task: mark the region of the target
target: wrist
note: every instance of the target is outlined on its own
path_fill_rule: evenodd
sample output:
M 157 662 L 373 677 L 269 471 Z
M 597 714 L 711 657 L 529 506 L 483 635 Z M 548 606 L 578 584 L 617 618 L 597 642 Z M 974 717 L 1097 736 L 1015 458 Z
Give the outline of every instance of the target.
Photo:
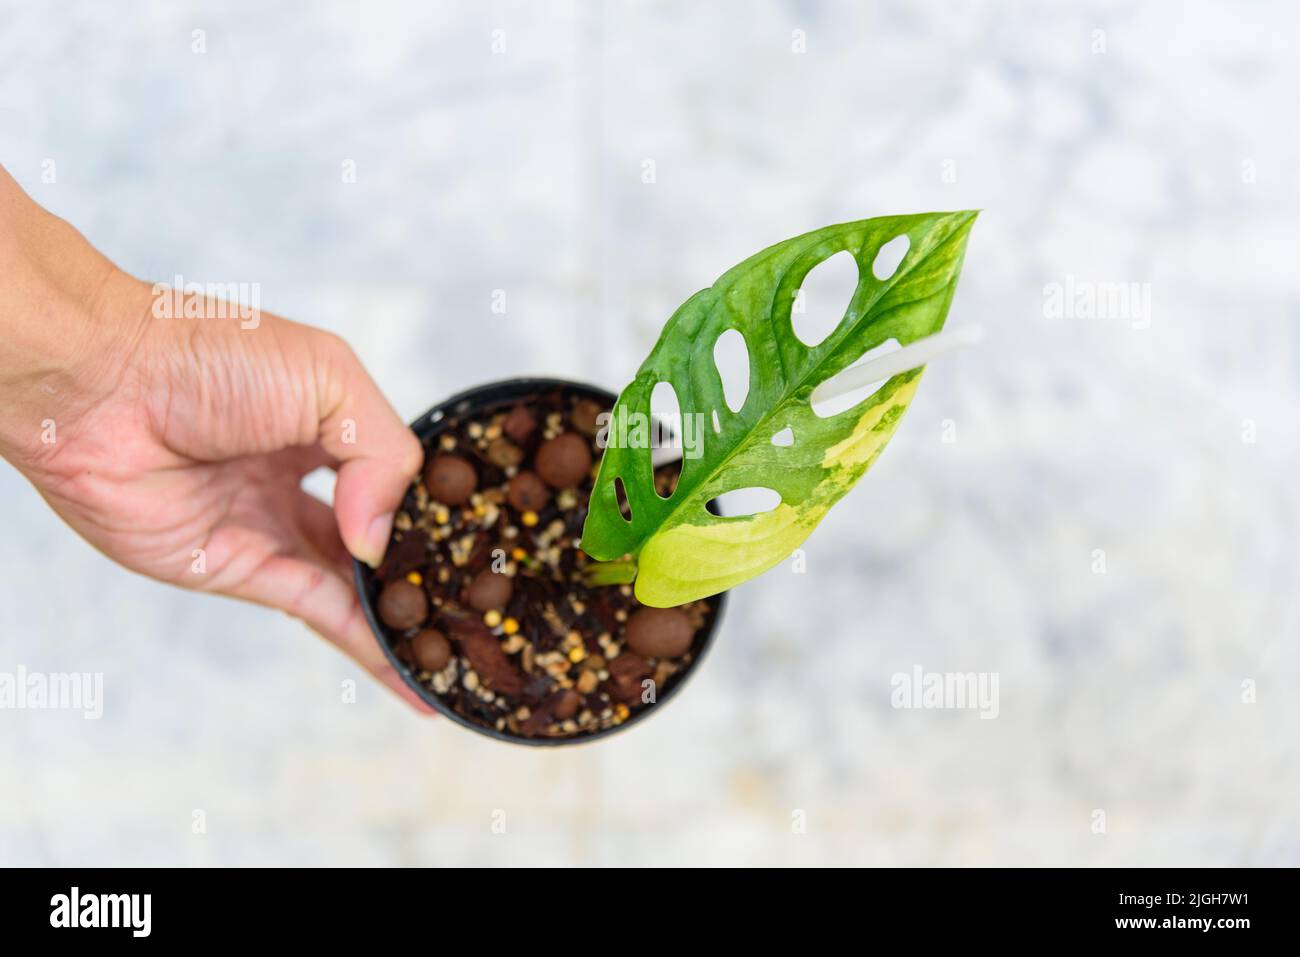
M 149 287 L 118 270 L 70 226 L 19 196 L 25 204 L 6 196 L 0 206 L 0 455 L 25 469 L 53 453 L 60 432 L 67 434 L 85 414 L 120 386 L 146 325 L 150 298 Z

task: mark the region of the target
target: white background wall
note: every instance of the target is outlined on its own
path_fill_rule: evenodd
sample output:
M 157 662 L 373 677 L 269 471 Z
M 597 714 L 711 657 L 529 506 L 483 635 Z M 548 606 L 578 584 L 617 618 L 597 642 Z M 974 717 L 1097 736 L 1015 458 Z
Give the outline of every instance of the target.
M 350 664 L 286 616 L 154 584 L 112 566 L 61 525 L 13 470 L 0 468 L 0 670 L 103 671 L 105 716 L 0 710 L 0 864 L 456 864 L 461 863 L 1300 864 L 1298 449 L 1300 136 L 1294 123 L 1300 14 L 1292 3 L 375 3 L 23 3 L 0 1 L 0 162 L 35 196 L 137 276 L 260 283 L 262 306 L 347 335 L 405 418 L 469 384 L 531 372 L 622 386 L 677 303 L 755 250 L 821 224 L 888 213 L 981 207 L 951 319 L 989 327 L 986 346 L 932 367 L 897 437 L 870 475 L 809 541 L 807 574 L 781 569 L 738 589 L 716 650 L 683 698 L 642 727 L 598 746 L 543 753 L 497 745 L 440 720 L 419 720 L 367 683 L 355 705 L 339 701 Z M 914 667 L 1000 674 L 1000 716 L 890 708 L 890 676 Z M 1151 284 L 1152 322 L 1044 318 L 1044 286 L 1067 278 Z M 492 290 L 507 290 L 508 313 L 491 314 Z M 1093 809 L 1105 809 L 1108 833 L 1092 834 Z M 207 834 L 190 833 L 194 810 L 206 812 Z M 506 834 L 490 833 L 495 810 L 506 811 Z M 1242 703 L 1244 679 L 1256 681 L 1257 703 Z

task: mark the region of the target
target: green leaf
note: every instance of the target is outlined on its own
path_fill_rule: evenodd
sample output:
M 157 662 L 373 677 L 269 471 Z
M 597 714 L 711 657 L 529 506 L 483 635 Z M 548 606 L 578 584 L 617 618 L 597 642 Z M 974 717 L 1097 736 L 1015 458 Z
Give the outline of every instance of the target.
M 824 419 L 815 415 L 809 401 L 815 387 L 891 337 L 903 345 L 941 330 L 945 320 L 976 211 L 875 218 L 823 228 L 772 246 L 726 272 L 713 286 L 692 296 L 672 315 L 655 347 L 614 407 L 610 438 L 597 475 L 581 545 L 597 561 L 631 555 L 637 559 L 636 598 L 646 605 L 667 607 L 713 595 L 757 575 L 788 558 L 829 510 L 869 468 L 894 432 L 920 381 L 920 368 L 896 376 L 857 406 Z M 704 423 L 702 456 L 685 458 L 674 495 L 664 500 L 654 489 L 650 449 L 632 447 L 615 427 L 633 412 L 649 417 L 652 390 L 660 381 L 672 384 L 683 416 L 699 413 Z M 847 250 L 857 262 L 859 279 L 842 321 L 821 343 L 809 348 L 795 336 L 791 321 L 792 303 L 806 276 L 818 263 Z M 719 336 L 731 328 L 743 334 L 749 357 L 749 389 L 739 413 L 728 409 L 712 351 Z M 720 517 L 707 512 L 706 503 L 727 491 L 753 487 L 773 488 L 782 498 L 775 510 L 752 516 Z M 889 279 L 879 281 L 871 271 L 879 248 L 902 234 L 908 236 L 908 252 Z M 621 478 L 632 518 L 622 517 L 615 482 Z M 770 439 L 789 427 L 794 444 L 778 448 Z M 714 432 L 715 411 L 722 431 Z

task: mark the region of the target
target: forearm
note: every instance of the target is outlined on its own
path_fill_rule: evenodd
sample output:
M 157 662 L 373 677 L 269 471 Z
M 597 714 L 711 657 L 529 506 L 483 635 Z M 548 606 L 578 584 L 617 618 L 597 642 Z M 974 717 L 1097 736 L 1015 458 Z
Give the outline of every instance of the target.
M 0 454 L 21 467 L 40 458 L 52 445 L 46 423 L 53 422 L 56 430 L 68 425 L 117 386 L 126 361 L 143 331 L 148 307 L 148 287 L 124 274 L 92 247 L 72 226 L 36 205 L 6 172 L 0 167 Z

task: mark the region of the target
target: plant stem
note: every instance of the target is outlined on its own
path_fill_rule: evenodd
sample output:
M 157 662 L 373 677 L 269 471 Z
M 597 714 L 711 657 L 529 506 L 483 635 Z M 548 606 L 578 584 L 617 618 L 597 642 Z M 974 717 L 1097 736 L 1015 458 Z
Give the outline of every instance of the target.
M 595 562 L 587 565 L 582 572 L 585 583 L 590 586 L 615 585 L 630 584 L 635 580 L 637 572 L 637 565 L 635 559 L 622 559 L 608 562 Z

